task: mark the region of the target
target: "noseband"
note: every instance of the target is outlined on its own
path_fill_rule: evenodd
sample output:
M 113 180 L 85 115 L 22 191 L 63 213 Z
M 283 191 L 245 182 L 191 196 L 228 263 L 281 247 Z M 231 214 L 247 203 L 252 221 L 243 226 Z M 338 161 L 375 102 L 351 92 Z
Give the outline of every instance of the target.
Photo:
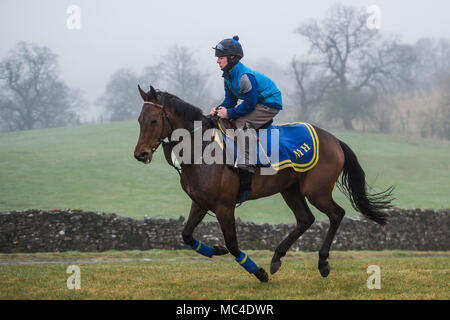
M 167 136 L 168 140 L 170 141 L 167 142 L 163 140 L 167 137 L 164 137 L 163 137 L 166 125 L 166 121 L 168 122 L 171 128 L 172 133 L 173 131 L 173 126 L 171 121 L 167 114 L 166 110 L 165 110 L 164 106 L 157 104 L 149 102 L 144 102 L 144 104 L 148 104 L 159 108 L 162 110 L 163 117 L 162 118 L 162 128 L 160 136 L 156 145 L 152 147 L 151 148 L 152 153 L 158 148 L 161 143 L 163 145 L 164 153 L 166 160 L 169 164 L 170 165 L 175 168 L 180 176 L 181 176 L 181 168 L 176 167 L 173 163 L 170 155 L 171 153 L 174 141 L 171 140 L 170 135 Z
M 167 136 L 169 140 L 169 142 L 165 142 L 164 140 L 166 137 L 163 137 L 166 125 L 166 121 L 168 122 L 170 126 L 172 131 L 173 131 L 173 126 L 170 120 L 164 107 L 164 106 L 150 102 L 147 101 L 143 104 L 147 104 L 161 109 L 163 114 L 162 121 L 162 128 L 160 136 L 156 145 L 150 148 L 153 153 L 158 147 L 161 143 L 165 144 L 166 143 L 170 143 L 171 141 L 170 136 Z

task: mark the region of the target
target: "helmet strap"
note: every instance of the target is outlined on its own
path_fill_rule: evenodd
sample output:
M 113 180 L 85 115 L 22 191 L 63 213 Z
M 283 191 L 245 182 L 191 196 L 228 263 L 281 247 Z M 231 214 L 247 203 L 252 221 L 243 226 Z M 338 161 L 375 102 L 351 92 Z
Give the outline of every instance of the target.
M 233 69 L 235 65 L 239 62 L 240 58 L 236 56 L 235 55 L 233 59 L 231 55 L 228 55 L 227 58 L 227 65 L 222 70 L 222 71 L 227 72 L 231 71 L 231 69 Z

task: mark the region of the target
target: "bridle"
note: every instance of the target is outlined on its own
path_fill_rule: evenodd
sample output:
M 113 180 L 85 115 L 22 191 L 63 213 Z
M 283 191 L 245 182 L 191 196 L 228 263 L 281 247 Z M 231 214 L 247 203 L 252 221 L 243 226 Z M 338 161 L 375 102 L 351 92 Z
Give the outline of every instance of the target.
M 171 131 L 173 131 L 173 127 L 172 123 L 169 118 L 165 109 L 164 106 L 154 103 L 146 101 L 144 103 L 161 109 L 162 111 L 162 128 L 160 136 L 156 145 L 151 147 L 151 151 L 154 152 L 159 146 L 162 142 L 163 145 L 171 142 L 170 135 L 167 136 L 167 137 L 163 137 L 165 130 L 166 126 L 166 122 L 168 122 L 171 128 Z M 165 142 L 164 139 L 168 138 L 169 142 Z
M 164 153 L 167 161 L 172 167 L 176 169 L 181 179 L 181 169 L 174 165 L 169 155 L 172 150 L 172 144 L 176 142 L 171 140 L 170 135 L 163 137 L 166 126 L 166 122 L 168 122 L 170 126 L 172 133 L 174 128 L 170 119 L 168 116 L 166 111 L 163 105 L 161 105 L 147 101 L 143 103 L 162 109 L 162 128 L 160 136 L 156 145 L 151 148 L 152 153 L 158 148 L 161 143 L 164 149 Z M 193 201 L 201 208 L 200 204 L 198 204 L 196 200 L 190 196 Z M 207 209 L 206 213 L 212 216 Z M 164 141 L 165 138 L 168 138 L 168 142 Z M 194 129 L 190 131 L 192 133 L 196 130 Z

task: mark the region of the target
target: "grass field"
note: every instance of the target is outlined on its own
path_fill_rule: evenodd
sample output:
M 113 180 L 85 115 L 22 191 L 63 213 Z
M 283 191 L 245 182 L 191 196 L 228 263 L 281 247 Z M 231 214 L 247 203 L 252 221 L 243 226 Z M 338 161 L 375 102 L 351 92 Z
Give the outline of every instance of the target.
M 180 187 L 178 173 L 163 160 L 162 150 L 158 150 L 151 165 L 145 166 L 133 159 L 133 152 L 138 136 L 138 121 L 127 121 L 117 123 L 6 133 L 0 134 L 0 211 L 17 210 L 32 208 L 47 209 L 66 208 L 99 211 L 143 219 L 144 215 L 161 218 L 177 218 L 181 215 L 187 216 L 190 206 L 190 200 Z M 394 206 L 405 208 L 450 208 L 450 166 L 450 143 L 446 142 L 384 135 L 343 132 L 333 132 L 341 139 L 349 144 L 359 157 L 361 163 L 367 174 L 368 183 L 378 191 L 391 185 L 396 185 Z M 242 220 L 275 223 L 295 222 L 294 217 L 279 194 L 271 197 L 247 202 L 235 211 Z M 336 189 L 335 200 L 347 210 L 347 216 L 356 215 L 348 200 Z M 324 215 L 313 210 L 318 219 L 326 219 Z
M 68 252 L 63 253 L 15 254 L 0 254 L 0 299 L 446 299 L 450 299 L 450 252 L 386 251 L 332 251 L 330 257 L 331 272 L 328 278 L 322 278 L 317 270 L 317 253 L 288 252 L 278 273 L 271 275 L 268 283 L 260 283 L 256 278 L 245 271 L 229 255 L 207 259 L 190 250 L 169 251 L 165 250 L 152 250 L 150 251 L 138 251 L 91 253 Z M 67 289 L 67 280 L 70 275 L 65 272 L 69 265 L 76 265 L 80 268 L 81 290 L 71 290 Z M 377 265 L 381 268 L 380 279 L 381 289 L 367 289 L 367 268 L 371 265 Z M 268 270 L 272 253 L 268 251 L 250 251 L 246 251 L 258 265 Z M 20 261 L 56 261 L 63 261 L 57 264 L 3 265 Z

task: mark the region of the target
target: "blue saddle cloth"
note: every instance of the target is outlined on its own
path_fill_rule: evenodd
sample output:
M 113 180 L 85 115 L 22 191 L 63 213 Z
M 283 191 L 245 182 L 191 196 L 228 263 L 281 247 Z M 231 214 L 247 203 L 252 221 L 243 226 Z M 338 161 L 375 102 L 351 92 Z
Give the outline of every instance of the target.
M 314 127 L 310 123 L 294 122 L 270 126 L 266 129 L 257 131 L 258 141 L 256 148 L 256 164 L 264 166 L 269 166 L 278 171 L 287 168 L 292 168 L 298 172 L 304 172 L 310 170 L 317 164 L 319 153 L 319 141 Z M 221 130 L 227 150 L 234 150 L 234 160 L 236 160 L 238 150 L 236 145 L 232 139 L 226 136 L 225 131 Z

